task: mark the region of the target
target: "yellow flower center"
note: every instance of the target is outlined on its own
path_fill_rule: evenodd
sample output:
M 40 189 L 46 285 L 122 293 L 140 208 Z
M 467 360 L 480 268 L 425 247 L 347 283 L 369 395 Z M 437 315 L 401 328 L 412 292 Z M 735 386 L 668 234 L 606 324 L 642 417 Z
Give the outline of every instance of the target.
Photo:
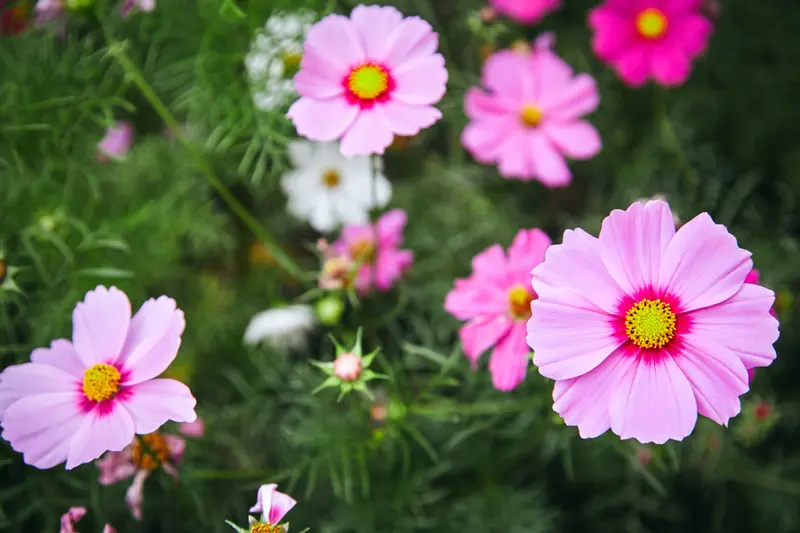
M 289 78 L 293 76 L 299 69 L 303 54 L 299 53 L 288 52 L 283 54 L 282 59 L 284 70 L 284 77 Z
M 281 533 L 281 525 L 273 525 L 265 523 L 257 523 L 252 525 L 250 529 L 250 533 Z
M 132 455 L 132 461 L 137 468 L 144 470 L 153 470 L 163 463 L 167 462 L 169 458 L 169 450 L 165 438 L 160 434 L 156 432 L 144 435 L 136 439 Z
M 389 89 L 389 80 L 387 71 L 380 66 L 372 63 L 368 63 L 354 69 L 347 78 L 347 88 L 357 97 L 363 100 L 370 100 L 378 98 L 384 94 Z
M 540 108 L 532 104 L 526 104 L 523 108 L 520 114 L 520 119 L 525 126 L 530 127 L 535 127 L 539 125 L 543 117 L 542 110 L 541 112 Z
M 92 401 L 99 402 L 111 399 L 116 395 L 120 388 L 121 375 L 117 368 L 107 364 L 99 363 L 86 370 L 84 374 L 82 385 L 82 390 L 86 398 Z
M 375 250 L 375 247 L 371 239 L 360 239 L 350 245 L 350 252 L 352 259 L 358 263 L 369 263 L 373 258 Z
M 509 303 L 509 310 L 512 316 L 517 319 L 528 319 L 531 315 L 531 303 L 534 298 L 530 291 L 523 286 L 519 285 L 514 287 L 510 290 L 508 295 Z
M 649 8 L 640 12 L 636 18 L 636 26 L 640 35 L 648 39 L 657 39 L 664 35 L 667 29 L 668 23 L 667 18 L 661 10 L 654 8 Z
M 335 188 L 339 186 L 341 182 L 341 176 L 339 172 L 331 169 L 323 172 L 322 179 L 324 185 L 329 188 Z
M 659 299 L 653 300 L 643 299 L 630 308 L 625 315 L 626 334 L 635 345 L 647 349 L 654 349 L 661 348 L 667 344 L 674 338 L 676 330 L 676 316 L 669 304 Z

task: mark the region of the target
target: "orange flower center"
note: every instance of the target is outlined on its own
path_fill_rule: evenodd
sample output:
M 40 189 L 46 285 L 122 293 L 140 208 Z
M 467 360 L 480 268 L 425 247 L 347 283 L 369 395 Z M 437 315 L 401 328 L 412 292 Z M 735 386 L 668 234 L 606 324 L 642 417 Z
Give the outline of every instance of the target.
M 676 316 L 669 304 L 659 299 L 653 300 L 643 299 L 631 307 L 625 315 L 625 321 L 626 333 L 631 341 L 638 347 L 646 349 L 656 349 L 661 348 L 667 344 L 674 338 L 676 330 Z
M 640 35 L 648 39 L 657 39 L 663 36 L 667 29 L 668 25 L 668 21 L 665 15 L 661 10 L 654 8 L 647 8 L 639 13 L 636 18 L 636 27 Z
M 261 522 L 252 525 L 250 529 L 249 533 L 281 533 L 281 525 L 273 525 Z
M 370 263 L 374 257 L 375 247 L 371 239 L 360 239 L 350 244 L 350 253 L 354 261 L 358 263 Z
M 341 176 L 339 172 L 332 169 L 330 169 L 323 172 L 322 179 L 324 185 L 329 188 L 335 188 L 339 186 L 341 182 Z
M 146 470 L 153 470 L 163 463 L 167 462 L 170 455 L 166 440 L 161 434 L 154 432 L 142 436 L 136 439 L 134 446 L 132 457 L 132 461 L 139 469 Z
M 522 285 L 514 286 L 508 293 L 509 305 L 509 310 L 512 316 L 517 319 L 528 319 L 531 315 L 531 302 L 535 299 L 532 293 Z
M 118 369 L 113 366 L 104 363 L 100 363 L 91 367 L 85 371 L 82 383 L 82 390 L 86 398 L 95 402 L 100 402 L 111 399 L 117 394 L 120 388 L 121 375 Z
M 353 95 L 362 100 L 373 100 L 381 97 L 389 90 L 389 76 L 387 71 L 382 67 L 373 63 L 366 63 L 353 69 L 346 80 L 347 87 Z
M 543 116 L 541 109 L 537 106 L 532 104 L 526 104 L 523 108 L 520 114 L 520 119 L 523 124 L 528 127 L 537 127 L 541 123 Z

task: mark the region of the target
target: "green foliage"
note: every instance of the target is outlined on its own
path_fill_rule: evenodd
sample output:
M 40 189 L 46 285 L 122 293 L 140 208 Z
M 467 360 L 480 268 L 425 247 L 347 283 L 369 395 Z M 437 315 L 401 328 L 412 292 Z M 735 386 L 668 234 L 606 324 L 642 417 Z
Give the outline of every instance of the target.
M 98 532 L 106 521 L 122 532 L 224 532 L 226 519 L 243 524 L 261 483 L 275 482 L 299 501 L 288 517 L 295 532 L 309 526 L 314 533 L 390 532 L 613 533 L 796 531 L 800 530 L 800 409 L 797 322 L 790 296 L 798 288 L 800 215 L 798 75 L 800 4 L 726 1 L 707 55 L 697 62 L 690 81 L 680 89 L 626 88 L 592 56 L 584 16 L 596 2 L 572 0 L 538 26 L 524 30 L 507 21 L 486 28 L 475 16 L 480 0 L 401 0 L 381 2 L 430 20 L 440 35 L 450 74 L 443 120 L 384 158 L 394 192 L 391 205 L 409 212 L 404 246 L 415 252 L 414 267 L 394 291 L 367 297 L 315 330 L 305 350 L 289 354 L 242 346 L 242 334 L 252 314 L 294 299 L 307 288 L 277 267 L 247 260 L 256 236 L 212 181 L 218 179 L 305 271 L 320 267 L 310 248 L 318 236 L 288 215 L 276 182 L 288 166 L 284 149 L 295 133 L 281 112 L 267 113 L 254 108 L 242 63 L 251 40 L 274 10 L 308 7 L 319 13 L 347 12 L 357 0 L 258 1 L 200 0 L 190 3 L 161 0 L 153 13 L 120 18 L 116 2 L 100 2 L 68 19 L 62 38 L 51 28 L 35 28 L 13 38 L 0 35 L 0 254 L 21 292 L 0 292 L 0 368 L 27 360 L 32 349 L 71 334 L 71 311 L 87 290 L 99 284 L 120 286 L 137 308 L 146 298 L 168 293 L 186 313 L 187 324 L 180 355 L 168 374 L 190 383 L 207 427 L 206 437 L 188 442 L 179 484 L 160 472 L 147 479 L 143 522 L 132 520 L 123 501 L 128 481 L 100 488 L 95 466 L 37 471 L 0 440 L 0 531 L 57 531 L 59 516 L 72 504 L 90 508 L 78 530 Z M 724 429 L 704 419 L 684 442 L 643 447 L 609 434 L 586 441 L 552 414 L 552 384 L 532 370 L 524 384 L 510 394 L 493 390 L 484 361 L 473 372 L 458 343 L 458 324 L 441 306 L 455 278 L 468 275 L 472 256 L 494 242 L 507 246 L 519 228 L 542 227 L 557 242 L 564 229 L 580 226 L 593 233 L 610 210 L 660 192 L 684 221 L 707 210 L 752 252 L 763 283 L 778 291 L 782 334 L 774 366 L 758 372 L 741 414 Z M 461 146 L 463 91 L 480 81 L 480 48 L 487 43 L 502 47 L 545 30 L 556 31 L 556 50 L 575 68 L 597 77 L 602 104 L 590 119 L 603 135 L 604 152 L 590 161 L 572 163 L 575 181 L 563 190 L 499 178 L 495 168 L 474 163 Z M 332 393 L 309 394 L 321 381 L 310 360 L 333 361 L 329 332 L 348 346 L 361 326 L 365 353 L 379 349 L 372 366 L 388 380 L 369 383 L 374 398 L 350 393 L 338 403 Z M 136 130 L 136 144 L 123 162 L 97 162 L 96 145 L 113 120 L 131 120 Z M 178 140 L 166 137 L 164 109 L 185 127 Z M 769 421 L 754 418 L 755 398 L 773 407 Z M 134 77 L 121 58 L 128 58 L 142 76 Z

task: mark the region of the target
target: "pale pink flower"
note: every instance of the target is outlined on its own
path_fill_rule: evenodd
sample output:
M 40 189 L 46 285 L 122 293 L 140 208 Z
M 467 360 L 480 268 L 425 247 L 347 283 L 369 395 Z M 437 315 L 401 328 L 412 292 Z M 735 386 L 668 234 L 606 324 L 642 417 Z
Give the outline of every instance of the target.
M 187 386 L 173 379 L 154 379 L 167 369 L 177 355 L 185 325 L 183 312 L 178 309 L 174 300 L 165 296 L 146 301 L 132 319 L 128 297 L 117 288 L 99 286 L 87 293 L 83 302 L 79 302 L 74 309 L 72 342 L 62 339 L 54 340 L 49 348 L 38 348 L 31 353 L 31 362 L 8 367 L 0 375 L 0 424 L 3 429 L 2 437 L 17 451 L 23 453 L 25 462 L 38 468 L 50 468 L 66 460 L 67 470 L 91 461 L 107 451 L 120 451 L 132 441 L 134 435 L 154 432 L 167 421 L 190 422 L 195 420 L 195 400 Z
M 357 380 L 361 374 L 362 368 L 361 358 L 351 353 L 343 353 L 336 358 L 333 363 L 333 370 L 336 377 L 343 381 L 351 382 Z
M 546 250 L 551 243 L 549 237 L 539 229 L 519 230 L 507 254 L 500 245 L 495 244 L 474 257 L 472 261 L 473 273 L 468 279 L 456 279 L 454 289 L 449 292 L 445 300 L 445 310 L 460 320 L 468 321 L 459 332 L 465 354 L 472 360 L 473 368 L 477 367 L 477 360 L 487 349 L 494 347 L 489 363 L 489 368 L 495 388 L 502 391 L 508 391 L 517 387 L 526 377 L 530 351 L 525 341 L 525 324 L 531 313 L 531 303 L 537 296 L 530 286 L 530 270 L 544 259 Z
M 403 230 L 407 221 L 406 211 L 399 209 L 394 209 L 382 215 L 374 224 L 345 226 L 339 239 L 333 246 L 335 253 L 348 257 L 358 265 L 355 286 L 359 293 L 365 294 L 374 286 L 381 291 L 386 291 L 393 285 L 394 281 L 400 278 L 413 262 L 413 253 L 408 250 L 398 249 L 403 239 Z
M 107 128 L 105 137 L 100 142 L 98 146 L 97 155 L 98 159 L 102 161 L 106 161 L 110 159 L 119 160 L 124 159 L 131 147 L 133 140 L 133 128 L 128 122 L 117 122 L 114 126 Z
M 259 489 L 257 495 L 257 502 L 250 510 L 251 513 L 262 513 L 261 522 L 267 525 L 278 525 L 283 518 L 296 504 L 296 500 L 285 494 L 277 491 L 277 484 L 263 484 Z
M 636 88 L 651 79 L 665 86 L 676 86 L 684 83 L 689 77 L 693 59 L 703 54 L 713 29 L 711 22 L 703 14 L 704 0 L 606 0 L 603 4 L 590 10 L 588 23 L 593 32 L 592 46 L 597 57 L 611 65 L 623 82 Z
M 70 507 L 66 513 L 61 516 L 60 529 L 59 533 L 75 533 L 74 524 L 78 522 L 86 515 L 87 511 L 85 507 Z M 116 533 L 116 530 L 108 524 L 106 524 L 103 529 L 103 533 Z
M 54 21 L 61 19 L 64 15 L 65 6 L 64 5 L 64 0 L 39 0 L 36 4 L 35 11 L 36 15 L 35 20 L 35 24 L 39 25 Z
M 383 153 L 397 135 L 413 136 L 441 119 L 441 112 L 432 106 L 445 95 L 447 75 L 443 57 L 437 53 L 438 37 L 427 22 L 417 17 L 404 17 L 395 7 L 358 5 L 349 18 L 338 14 L 329 15 L 311 27 L 307 34 L 300 70 L 294 79 L 295 87 L 301 98 L 292 105 L 287 115 L 295 124 L 298 134 L 315 141 L 333 141 L 341 138 L 340 152 L 347 157 Z
M 465 111 L 470 120 L 462 135 L 462 143 L 477 161 L 486 164 L 497 163 L 501 176 L 529 181 L 535 179 L 550 187 L 564 186 L 570 182 L 572 175 L 563 156 L 575 159 L 589 159 L 601 151 L 601 139 L 595 128 L 580 117 L 597 109 L 599 98 L 595 80 L 587 74 L 574 75 L 571 67 L 551 51 L 552 35 L 546 34 L 538 38 L 530 54 L 507 50 L 496 52 L 486 62 L 483 69 L 482 84 L 489 92 L 476 88 L 468 89 L 465 99 Z
M 176 480 L 179 476 L 176 466 L 181 462 L 186 444 L 184 439 L 175 435 L 155 432 L 137 437 L 121 451 L 107 453 L 95 463 L 100 471 L 98 483 L 105 486 L 133 477 L 133 481 L 126 494 L 125 499 L 134 518 L 141 521 L 144 483 L 150 473 L 159 467 Z M 179 431 L 186 436 L 199 437 L 204 434 L 204 425 L 202 419 L 198 417 L 195 422 L 180 424 Z
M 135 8 L 143 12 L 152 12 L 155 8 L 155 0 L 124 0 L 121 10 L 122 17 L 126 17 L 130 15 L 132 10 Z
M 778 322 L 769 312 L 775 293 L 763 287 L 743 282 L 752 268 L 751 253 L 738 247 L 737 242 L 724 226 L 715 224 L 705 212 L 676 229 L 670 209 L 666 202 L 652 201 L 644 205 L 636 202 L 625 211 L 614 210 L 603 222 L 598 239 L 579 229 L 565 231 L 562 244 L 550 247 L 544 262 L 533 270 L 533 287 L 539 297 L 533 302 L 527 340 L 534 353 L 533 361 L 542 375 L 555 380 L 554 409 L 568 425 L 577 426 L 583 438 L 596 437 L 609 429 L 624 439 L 633 438 L 643 443 L 683 439 L 693 431 L 698 413 L 724 425 L 741 410 L 739 396 L 748 391 L 748 368 L 769 366 L 776 356 L 773 344 L 778 337 Z
M 533 24 L 538 22 L 546 15 L 560 8 L 561 6 L 561 0 L 490 0 L 489 4 L 499 12 L 523 24 Z

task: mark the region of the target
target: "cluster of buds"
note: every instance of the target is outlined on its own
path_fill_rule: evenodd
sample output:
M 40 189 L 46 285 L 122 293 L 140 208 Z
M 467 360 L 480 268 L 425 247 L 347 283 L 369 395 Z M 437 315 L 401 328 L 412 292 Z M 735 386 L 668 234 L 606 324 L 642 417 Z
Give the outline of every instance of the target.
M 377 374 L 369 368 L 380 349 L 376 349 L 367 355 L 363 355 L 362 342 L 362 330 L 359 328 L 354 346 L 348 350 L 341 346 L 335 339 L 331 337 L 336 349 L 335 359 L 331 362 L 323 362 L 311 361 L 329 377 L 311 393 L 314 394 L 323 389 L 334 387 L 338 387 L 340 390 L 339 401 L 347 394 L 354 390 L 361 391 L 369 397 L 372 397 L 367 387 L 368 382 L 375 379 L 387 379 L 385 375 Z

